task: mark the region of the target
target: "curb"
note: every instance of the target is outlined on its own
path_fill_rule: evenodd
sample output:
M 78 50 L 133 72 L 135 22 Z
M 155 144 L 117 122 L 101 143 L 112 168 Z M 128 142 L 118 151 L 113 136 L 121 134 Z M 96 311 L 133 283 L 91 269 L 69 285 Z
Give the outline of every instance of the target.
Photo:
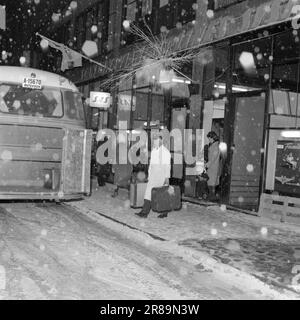
M 249 291 L 258 291 L 270 296 L 270 299 L 279 300 L 299 300 L 300 296 L 292 291 L 284 288 L 282 288 L 282 293 L 277 290 L 272 288 L 267 284 L 246 272 L 225 264 L 213 258 L 206 253 L 197 251 L 197 250 L 179 245 L 177 242 L 167 240 L 153 234 L 148 233 L 142 230 L 105 215 L 97 212 L 88 208 L 81 207 L 78 203 L 69 203 L 64 205 L 69 206 L 86 215 L 97 222 L 102 224 L 113 231 L 118 232 L 126 230 L 126 235 L 132 239 L 141 241 L 147 245 L 152 245 L 157 248 L 158 247 L 179 256 L 187 262 L 197 265 L 202 264 L 207 269 L 214 271 L 221 276 L 226 278 L 230 277 L 233 285 L 240 285 L 242 281 Z

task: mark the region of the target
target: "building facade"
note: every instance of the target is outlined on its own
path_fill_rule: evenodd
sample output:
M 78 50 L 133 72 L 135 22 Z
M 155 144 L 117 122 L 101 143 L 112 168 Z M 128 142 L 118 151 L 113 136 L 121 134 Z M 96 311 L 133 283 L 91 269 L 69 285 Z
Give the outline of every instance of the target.
M 53 32 L 62 37 L 61 42 L 75 41 L 74 48 L 79 49 L 85 39 L 94 39 L 98 37 L 99 61 L 115 70 L 123 70 L 137 59 L 143 59 L 135 54 L 135 37 L 125 32 L 122 24 L 124 20 L 136 21 L 142 30 L 145 19 L 154 34 L 159 34 L 163 28 L 168 30 L 166 41 L 178 53 L 194 48 L 196 53 L 191 61 L 182 66 L 180 73 L 191 79 L 194 86 L 184 83 L 166 90 L 149 82 L 144 82 L 136 78 L 118 85 L 113 91 L 113 104 L 107 115 L 94 111 L 97 116 L 91 116 L 91 127 L 96 130 L 105 127 L 115 128 L 119 120 L 127 120 L 129 129 L 157 127 L 203 129 L 205 137 L 210 130 L 215 130 L 227 147 L 224 151 L 225 164 L 222 172 L 221 187 L 222 201 L 233 206 L 258 211 L 261 193 L 274 193 L 296 197 L 300 197 L 300 143 L 298 135 L 300 109 L 299 102 L 299 43 L 298 2 L 293 0 L 254 1 L 225 0 L 197 1 L 193 0 L 111 1 L 82 1 L 83 5 L 78 8 L 76 14 L 66 18 Z M 103 91 L 102 83 L 110 75 L 107 69 L 87 62 L 83 67 L 70 70 L 65 74 L 78 85 L 82 93 L 88 97 L 91 90 Z M 185 168 L 186 196 L 195 196 L 195 177 Z M 97 34 L 90 33 L 92 24 L 99 26 Z

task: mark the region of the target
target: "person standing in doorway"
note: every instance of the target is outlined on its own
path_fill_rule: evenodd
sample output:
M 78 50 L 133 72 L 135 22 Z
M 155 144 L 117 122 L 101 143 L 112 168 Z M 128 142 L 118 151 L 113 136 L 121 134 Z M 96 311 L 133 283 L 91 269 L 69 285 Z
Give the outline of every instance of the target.
M 219 138 L 217 134 L 213 131 L 210 131 L 207 135 L 208 141 L 209 139 L 208 157 L 208 161 L 206 164 L 206 171 L 209 178 L 208 182 L 207 182 L 209 190 L 209 195 L 208 199 L 212 201 L 213 201 L 217 200 L 216 193 L 216 188 L 219 184 L 219 179 L 220 179 L 219 175 L 220 157 L 219 142 Z
M 153 188 L 161 187 L 165 185 L 169 185 L 169 181 L 171 170 L 171 156 L 170 152 L 163 144 L 163 138 L 159 135 L 155 135 L 153 141 L 153 149 L 151 153 L 150 163 L 148 173 L 148 180 L 145 194 L 144 199 L 144 204 L 142 210 L 135 214 L 140 217 L 146 218 L 150 212 L 151 208 L 151 193 Z M 161 213 L 157 218 L 163 218 L 167 217 L 168 213 Z

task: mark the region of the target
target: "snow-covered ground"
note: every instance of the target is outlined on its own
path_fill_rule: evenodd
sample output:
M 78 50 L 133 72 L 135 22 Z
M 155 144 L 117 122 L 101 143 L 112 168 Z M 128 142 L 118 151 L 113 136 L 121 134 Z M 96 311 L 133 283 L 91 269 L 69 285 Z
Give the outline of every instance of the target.
M 67 205 L 27 203 L 2 203 L 0 209 L 0 299 L 7 299 L 244 299 L 255 299 L 274 298 L 271 293 L 247 287 L 242 283 L 232 282 L 231 278 L 221 277 L 214 271 L 206 267 L 197 259 L 192 263 L 188 259 L 184 259 L 180 252 L 170 250 L 170 244 L 153 240 L 149 236 L 120 225 L 116 227 L 116 223 L 87 212 L 83 214 Z M 161 247 L 156 244 L 161 243 Z
M 99 188 L 94 185 L 92 196 L 82 201 L 68 203 L 80 211 L 96 218 L 102 224 L 108 225 L 115 230 L 128 235 L 133 233 L 134 238 L 139 238 L 148 244 L 150 237 L 144 238 L 148 234 L 167 240 L 163 242 L 157 241 L 157 246 L 172 249 L 173 254 L 182 253 L 182 257 L 186 258 L 191 263 L 196 264 L 200 262 L 209 268 L 213 269 L 222 279 L 230 277 L 233 282 L 242 282 L 244 286 L 272 295 L 276 298 L 282 298 L 291 297 L 299 299 L 299 286 L 295 281 L 297 277 L 295 269 L 299 263 L 298 255 L 299 251 L 300 231 L 299 226 L 281 223 L 255 216 L 251 216 L 228 210 L 223 206 L 206 207 L 184 203 L 182 210 L 170 213 L 167 219 L 157 219 L 157 214 L 151 212 L 147 219 L 142 219 L 133 214 L 139 210 L 131 209 L 126 190 L 121 189 L 118 198 L 112 198 L 112 185 Z M 133 232 L 132 228 L 139 231 Z

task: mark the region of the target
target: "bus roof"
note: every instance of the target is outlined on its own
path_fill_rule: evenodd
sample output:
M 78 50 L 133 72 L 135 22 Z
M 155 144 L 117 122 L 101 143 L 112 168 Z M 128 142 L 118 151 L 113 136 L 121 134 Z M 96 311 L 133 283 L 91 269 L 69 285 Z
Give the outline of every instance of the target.
M 57 74 L 37 69 L 29 68 L 25 67 L 5 66 L 0 66 L 0 82 L 23 84 L 25 79 L 37 79 L 41 81 L 41 86 L 52 87 L 59 87 L 59 88 L 78 92 L 78 88 L 69 80 L 64 77 Z

